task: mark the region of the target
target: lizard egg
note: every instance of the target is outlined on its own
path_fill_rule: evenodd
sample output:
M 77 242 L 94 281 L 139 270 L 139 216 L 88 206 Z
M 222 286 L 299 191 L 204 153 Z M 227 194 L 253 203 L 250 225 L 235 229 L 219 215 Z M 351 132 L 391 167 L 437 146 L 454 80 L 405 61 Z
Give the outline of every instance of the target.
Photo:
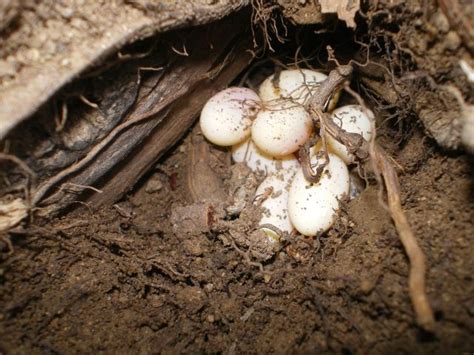
M 279 77 L 276 83 L 274 83 L 275 74 L 272 75 L 263 81 L 259 88 L 259 95 L 263 101 L 269 101 L 281 98 L 294 100 L 296 102 L 303 105 L 307 102 L 316 88 L 318 83 L 328 78 L 325 74 L 315 71 L 307 69 L 292 69 L 290 70 L 284 70 L 280 72 Z
M 287 155 L 277 158 L 268 155 L 263 152 L 255 145 L 251 139 L 249 139 L 232 147 L 232 157 L 235 163 L 240 163 L 244 162 L 252 171 L 262 171 L 268 174 L 274 173 L 281 169 L 295 168 L 299 167 L 299 162 L 293 154 Z
M 296 169 L 284 169 L 265 178 L 256 191 L 256 202 L 263 201 L 261 204 L 264 210 L 259 225 L 270 224 L 285 232 L 290 233 L 293 231 L 293 227 L 288 215 L 288 194 L 291 182 L 296 172 Z M 263 229 L 267 236 L 277 241 L 279 239 L 277 234 L 272 230 L 265 228 Z
M 259 96 L 252 90 L 247 88 L 231 87 L 218 93 L 209 99 L 202 109 L 200 119 L 200 125 L 203 135 L 211 142 L 217 145 L 224 146 L 230 146 L 239 143 L 249 137 L 251 130 L 252 120 L 255 116 L 259 106 L 260 100 Z
M 295 106 L 290 103 L 286 103 L 282 101 L 278 102 L 259 112 L 252 126 L 251 132 L 254 143 L 266 154 L 277 157 L 281 157 L 292 153 L 298 150 L 300 146 L 306 142 L 311 135 L 313 128 L 312 119 L 306 110 L 300 106 Z
M 331 118 L 335 124 L 349 133 L 359 133 L 365 140 L 370 140 L 372 135 L 372 126 L 374 118 L 373 112 L 369 111 L 369 117 L 365 114 L 363 108 L 358 105 L 348 105 L 335 109 L 331 114 Z M 327 135 L 327 142 L 333 152 L 343 159 L 346 164 L 354 163 L 354 156 L 348 152 L 346 147 L 331 136 Z
M 325 168 L 322 177 L 318 183 L 309 183 L 304 176 L 302 169 L 298 170 L 291 184 L 288 197 L 288 210 L 289 218 L 296 230 L 306 236 L 314 236 L 329 229 L 334 222 L 339 207 L 339 203 L 338 199 L 349 193 L 349 175 L 347 167 L 341 158 L 333 154 L 329 154 L 330 162 Z M 314 167 L 322 163 L 324 158 L 318 159 L 315 155 L 310 159 Z

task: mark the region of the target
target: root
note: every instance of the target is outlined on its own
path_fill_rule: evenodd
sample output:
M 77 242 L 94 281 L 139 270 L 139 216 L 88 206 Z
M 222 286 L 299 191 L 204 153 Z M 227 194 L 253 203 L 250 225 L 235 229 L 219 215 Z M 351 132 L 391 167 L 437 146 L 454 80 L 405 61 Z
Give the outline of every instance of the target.
M 318 164 L 316 171 L 314 171 L 311 162 L 311 155 L 310 148 L 314 145 L 314 141 L 310 140 L 300 147 L 299 154 L 302 170 L 306 180 L 312 183 L 317 183 L 321 178 L 325 168 L 329 162 L 329 156 L 327 152 L 327 148 L 324 136 L 324 133 L 322 129 L 321 133 L 321 137 L 323 144 L 324 161 Z
M 368 156 L 372 162 L 378 182 L 383 180 L 387 195 L 387 207 L 393 220 L 401 242 L 410 261 L 409 284 L 409 293 L 418 325 L 428 331 L 434 331 L 434 315 L 427 298 L 425 286 L 425 276 L 426 270 L 425 257 L 412 231 L 401 205 L 398 176 L 387 153 L 373 140 L 369 142 L 365 140 L 358 134 L 346 132 L 334 123 L 328 114 L 322 111 L 326 102 L 335 91 L 346 83 L 352 72 L 352 67 L 348 65 L 340 65 L 331 72 L 326 80 L 322 82 L 318 92 L 313 97 L 308 106 L 309 112 L 313 115 L 313 119 L 317 120 L 327 133 L 343 144 L 360 159 L 364 161 Z M 356 95 L 363 107 L 365 107 L 360 96 Z
M 131 126 L 153 117 L 158 113 L 170 102 L 164 102 L 143 115 L 138 115 L 131 118 L 113 129 L 106 138 L 105 138 L 98 144 L 91 149 L 87 155 L 78 162 L 63 170 L 61 172 L 42 183 L 34 192 L 31 205 L 36 206 L 49 191 L 54 186 L 68 176 L 79 170 L 91 162 L 110 142 L 127 128 Z
M 278 5 L 269 3 L 262 0 L 251 0 L 252 12 L 252 16 L 251 20 L 252 24 L 251 28 L 254 45 L 254 47 L 259 47 L 257 40 L 256 28 L 259 29 L 263 38 L 263 43 L 264 47 L 269 49 L 273 53 L 274 49 L 271 44 L 271 39 L 276 38 L 280 43 L 284 43 L 284 37 L 280 36 L 279 31 L 278 15 L 274 13 L 279 7 Z M 280 16 L 281 27 L 282 25 L 284 30 L 286 33 L 286 28 Z
M 23 161 L 17 157 L 13 155 L 5 153 L 0 153 L 0 160 L 3 160 L 10 161 L 18 166 L 25 174 L 25 176 L 30 178 L 34 181 L 36 179 L 36 175 L 34 171 Z

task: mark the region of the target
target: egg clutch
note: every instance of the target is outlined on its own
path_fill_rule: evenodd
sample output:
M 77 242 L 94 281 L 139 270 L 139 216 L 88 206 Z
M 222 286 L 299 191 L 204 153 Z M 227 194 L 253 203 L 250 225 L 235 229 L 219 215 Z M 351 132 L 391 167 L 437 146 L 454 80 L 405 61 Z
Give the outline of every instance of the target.
M 257 189 L 255 201 L 262 204 L 263 212 L 260 225 L 272 225 L 283 232 L 291 233 L 295 230 L 306 236 L 314 236 L 328 230 L 335 222 L 338 212 L 340 199 L 349 194 L 350 180 L 348 165 L 354 162 L 354 158 L 347 150 L 345 146 L 329 135 L 325 136 L 328 147 L 329 162 L 325 167 L 322 175 L 317 183 L 307 181 L 295 153 L 312 137 L 314 126 L 311 117 L 305 107 L 317 89 L 319 83 L 326 79 L 326 74 L 306 69 L 281 70 L 276 86 L 274 75 L 269 77 L 260 85 L 258 94 L 249 88 L 239 87 L 230 87 L 218 93 L 209 99 L 201 111 L 200 124 L 203 135 L 213 144 L 231 147 L 233 162 L 244 163 L 252 170 L 265 172 L 266 177 Z M 360 134 L 365 140 L 370 140 L 374 118 L 370 110 L 367 116 L 361 106 L 351 105 L 335 108 L 339 95 L 335 95 L 328 104 L 332 121 L 347 132 Z M 311 167 L 316 168 L 325 161 L 321 153 L 322 147 L 317 143 L 310 151 Z M 279 235 L 273 230 L 263 228 L 267 236 L 278 243 Z

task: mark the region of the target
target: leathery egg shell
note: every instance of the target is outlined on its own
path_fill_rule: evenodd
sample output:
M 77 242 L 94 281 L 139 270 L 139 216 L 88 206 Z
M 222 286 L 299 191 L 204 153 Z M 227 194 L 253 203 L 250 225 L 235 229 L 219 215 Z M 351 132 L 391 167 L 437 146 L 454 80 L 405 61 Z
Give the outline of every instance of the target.
M 372 136 L 372 126 L 374 119 L 373 113 L 369 110 L 369 118 L 364 112 L 363 108 L 358 105 L 346 105 L 348 106 L 343 106 L 336 109 L 331 113 L 331 118 L 335 124 L 349 133 L 356 133 L 361 135 L 366 140 L 370 140 Z M 331 136 L 327 135 L 327 142 L 333 152 L 343 159 L 346 164 L 354 163 L 354 156 L 348 152 L 346 147 Z
M 293 153 L 298 150 L 300 146 L 308 140 L 313 130 L 313 124 L 310 116 L 304 108 L 284 101 L 279 101 L 274 104 L 265 108 L 258 113 L 257 117 L 253 123 L 251 131 L 253 141 L 264 153 L 276 157 L 281 157 Z
M 253 172 L 262 171 L 268 174 L 274 173 L 281 169 L 296 168 L 300 167 L 297 159 L 293 154 L 287 155 L 277 158 L 268 155 L 263 152 L 255 145 L 251 139 L 249 139 L 232 147 L 232 157 L 235 163 L 245 163 Z
M 230 146 L 239 143 L 249 137 L 251 130 L 252 120 L 255 116 L 261 101 L 259 97 L 253 90 L 247 88 L 231 87 L 218 93 L 209 99 L 201 111 L 200 121 L 200 125 L 203 135 L 211 142 L 217 145 L 224 146 Z
M 308 101 L 312 93 L 316 90 L 317 84 L 327 78 L 325 74 L 315 71 L 307 69 L 291 69 L 289 70 L 284 70 L 279 73 L 278 84 L 278 88 L 274 84 L 274 74 L 263 81 L 259 88 L 259 95 L 263 101 L 269 101 L 281 98 L 289 99 L 303 105 Z
M 266 177 L 257 189 L 256 194 L 256 202 L 262 200 L 261 206 L 262 206 L 264 210 L 263 215 L 258 225 L 270 224 L 285 232 L 290 233 L 293 231 L 293 227 L 288 215 L 288 195 L 291 182 L 296 172 L 296 169 L 283 169 L 273 174 Z M 267 236 L 277 241 L 279 240 L 278 235 L 272 230 L 265 228 L 263 229 Z
M 339 206 L 339 199 L 349 192 L 349 175 L 347 167 L 341 158 L 333 154 L 329 154 L 330 163 L 325 167 L 322 177 L 318 183 L 311 183 L 307 181 L 301 169 L 298 170 L 291 184 L 288 197 L 288 210 L 289 218 L 296 230 L 306 236 L 314 236 L 325 231 L 331 227 L 336 217 Z M 313 168 L 322 163 L 324 158 L 319 159 L 315 156 L 312 156 L 311 161 Z

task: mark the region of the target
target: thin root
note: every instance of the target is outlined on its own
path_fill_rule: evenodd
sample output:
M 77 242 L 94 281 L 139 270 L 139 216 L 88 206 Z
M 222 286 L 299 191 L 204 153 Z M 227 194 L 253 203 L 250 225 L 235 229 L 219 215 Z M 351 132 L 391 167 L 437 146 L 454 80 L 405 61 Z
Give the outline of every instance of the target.
M 361 139 L 360 135 L 346 132 L 331 120 L 330 116 L 322 111 L 323 105 L 327 97 L 345 82 L 351 73 L 350 66 L 343 65 L 332 71 L 327 79 L 321 84 L 319 96 L 317 92 L 307 107 L 313 115 L 314 119 L 319 121 L 329 135 L 348 147 L 349 151 L 355 152 L 358 157 L 370 156 L 376 177 L 378 175 L 378 181 L 383 181 L 387 195 L 387 206 L 396 228 L 401 242 L 410 261 L 409 284 L 409 293 L 416 316 L 417 322 L 424 330 L 434 331 L 434 316 L 426 295 L 425 278 L 426 268 L 424 255 L 409 224 L 401 205 L 398 176 L 387 153 L 372 139 L 371 142 Z M 360 96 L 352 91 L 346 85 L 346 90 L 352 94 L 365 106 Z

